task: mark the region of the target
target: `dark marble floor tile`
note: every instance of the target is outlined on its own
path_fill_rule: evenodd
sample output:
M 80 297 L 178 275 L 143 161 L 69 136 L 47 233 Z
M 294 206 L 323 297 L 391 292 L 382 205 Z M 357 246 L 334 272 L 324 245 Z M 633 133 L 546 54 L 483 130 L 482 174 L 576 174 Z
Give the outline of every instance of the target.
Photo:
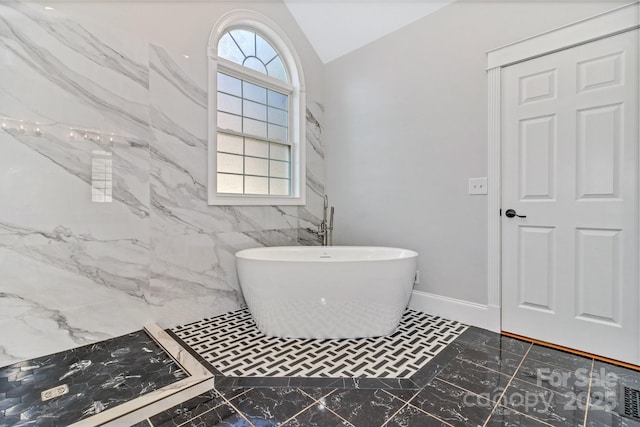
M 518 412 L 503 406 L 498 406 L 494 411 L 486 425 L 484 426 L 489 427 L 540 427 L 547 426 L 549 425 Z
M 379 381 L 385 386 L 380 388 L 403 390 L 401 389 L 412 390 L 417 390 L 421 388 L 410 379 L 400 379 L 380 378 Z
M 359 389 L 346 389 L 342 390 L 337 390 L 326 398 L 325 406 L 339 415 L 357 427 L 371 427 L 380 425 L 402 407 L 406 403 L 381 390 Z
M 495 404 L 487 399 L 444 382 L 435 379 L 423 388 L 409 403 L 432 415 L 446 422 L 458 426 L 473 426 L 482 425 L 488 418 Z
M 18 425 L 20 423 L 20 419 L 19 415 L 11 416 L 6 416 L 6 414 L 0 423 L 0 427 L 9 427 Z
M 640 422 L 636 420 L 621 416 L 615 411 L 607 411 L 600 407 L 595 407 L 590 405 L 587 414 L 586 427 L 599 427 L 603 426 L 614 427 L 640 427 Z
M 299 390 L 314 399 L 319 399 L 323 398 L 327 396 L 336 390 L 335 388 L 299 388 Z
M 250 421 L 254 424 L 259 425 L 271 425 L 268 423 L 282 423 L 313 403 L 314 399 L 294 388 L 255 388 L 241 395 L 230 400 L 230 404 L 246 417 Z
M 390 389 L 394 388 L 400 384 L 399 380 L 395 379 L 388 382 L 383 381 L 383 379 L 373 378 L 353 378 L 349 380 L 353 383 L 353 388 L 364 389 Z M 416 388 L 417 386 L 411 382 Z
M 563 394 L 572 393 L 577 396 L 583 401 L 586 401 L 589 388 L 591 368 L 582 367 L 574 369 L 569 369 L 555 366 L 532 359 L 526 358 L 514 378 Z
M 468 344 L 479 340 L 486 337 L 493 335 L 499 335 L 492 332 L 473 326 L 469 326 L 467 330 L 462 333 L 455 341 L 462 344 Z
M 145 420 L 130 426 L 131 427 L 151 427 L 151 424 L 147 421 L 149 420 Z
M 484 337 L 475 343 L 498 349 L 514 354 L 522 356 L 531 348 L 532 344 L 529 342 L 490 332 L 484 335 Z
M 464 389 L 480 395 L 495 402 L 500 398 L 511 377 L 464 360 L 456 359 L 437 375 L 436 378 L 447 382 Z
M 384 427 L 407 427 L 411 426 L 430 427 L 445 427 L 449 425 L 411 405 L 406 405 L 387 422 Z
M 7 417 L 18 417 L 22 422 L 52 420 L 61 425 L 67 425 L 136 398 L 187 377 L 185 373 L 144 330 L 89 345 L 0 368 L 0 373 L 3 401 L 0 416 L 0 425 L 7 423 Z M 43 401 L 40 393 L 63 386 L 69 387 L 66 394 Z M 14 402 L 9 407 L 6 402 Z
M 460 351 L 457 357 L 459 359 L 465 360 L 502 373 L 510 376 L 516 371 L 523 357 L 522 355 L 511 353 L 502 349 L 484 345 L 478 345 L 470 344 Z
M 184 427 L 254 427 L 254 425 L 237 412 L 229 405 L 222 405 L 203 414 L 189 421 L 188 423 L 184 424 Z M 279 425 L 275 423 L 270 423 L 256 424 L 256 426 L 265 427 L 269 427 Z
M 461 351 L 469 345 L 466 343 L 457 341 L 461 338 L 458 338 L 458 340 L 454 341 L 414 374 L 410 379 L 419 389 L 429 383 L 434 377 L 452 361 L 456 358 Z
M 534 360 L 570 370 L 575 370 L 581 368 L 591 369 L 593 360 L 590 358 L 584 357 L 559 350 L 534 344 L 526 356 L 525 360 Z
M 264 387 L 268 388 L 275 387 L 289 387 L 289 377 L 236 377 L 235 387 Z
M 403 389 L 416 390 L 421 388 L 411 380 L 403 378 L 304 378 L 292 377 L 289 381 L 288 387 L 309 388 L 351 388 L 374 389 Z
M 153 425 L 178 426 L 212 409 L 225 403 L 225 401 L 221 394 L 215 390 L 209 391 L 172 407 L 151 417 L 150 420 Z
M 408 402 L 420 391 L 418 390 L 396 389 L 385 389 L 384 391 L 403 401 Z
M 238 387 L 236 388 L 227 388 L 219 389 L 217 390 L 228 402 L 236 397 L 246 393 L 252 390 L 252 388 L 242 388 Z
M 353 425 L 345 420 L 335 413 L 331 411 L 321 404 L 317 404 L 308 408 L 285 423 L 284 422 L 283 427 L 345 427 L 343 426 L 352 427 Z
M 513 380 L 506 392 L 501 402 L 504 405 L 528 416 L 555 426 L 580 426 L 583 424 L 585 415 L 585 404 L 576 399 L 576 397 L 569 394 L 565 395 L 531 384 L 518 380 Z
M 216 389 L 221 390 L 221 389 L 232 388 L 236 388 L 237 386 L 237 377 L 215 376 L 215 382 L 214 382 Z
M 343 378 L 343 384 L 341 388 L 347 388 L 351 389 L 354 388 L 358 388 L 357 385 L 356 379 L 352 378 Z
M 596 361 L 591 374 L 590 405 L 590 410 L 601 411 L 612 411 L 617 412 L 620 405 L 624 405 L 624 397 L 621 393 L 620 386 L 623 385 L 632 389 L 640 390 L 640 372 L 604 362 Z M 624 421 L 628 423 L 631 421 Z
M 607 391 L 609 395 L 613 392 L 617 394 L 619 386 L 621 383 L 628 387 L 636 389 L 640 389 L 640 372 L 619 366 L 599 361 L 595 361 L 591 375 L 592 381 L 592 397 L 594 392 L 599 392 L 602 394 Z
M 289 387 L 310 388 L 342 388 L 344 385 L 344 380 L 341 378 L 331 378 L 319 377 L 311 378 L 291 377 L 289 383 Z

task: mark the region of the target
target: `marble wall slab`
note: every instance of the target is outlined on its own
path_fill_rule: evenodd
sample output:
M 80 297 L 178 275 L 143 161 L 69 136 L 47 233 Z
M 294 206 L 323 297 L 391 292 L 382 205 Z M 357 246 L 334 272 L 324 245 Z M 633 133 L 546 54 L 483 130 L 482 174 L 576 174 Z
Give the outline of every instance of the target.
M 241 308 L 243 301 L 236 275 L 234 253 L 238 250 L 255 246 L 317 244 L 316 230 L 321 216 L 324 187 L 324 150 L 321 137 L 322 106 L 310 99 L 307 110 L 307 207 L 216 207 L 207 205 L 207 84 L 196 77 L 205 75 L 181 55 L 175 55 L 148 40 L 81 23 L 33 3 L 0 2 L 0 121 L 6 125 L 0 128 L 0 366 L 139 330 L 151 320 L 166 328 Z M 111 160 L 111 202 L 95 202 L 96 157 Z
M 322 123 L 324 111 L 324 105 L 313 101 L 307 104 L 306 117 L 306 169 L 307 202 L 305 206 L 298 207 L 299 245 L 316 245 L 320 244 L 316 233 L 323 215 L 325 189 L 324 185 L 325 181 L 325 150 L 322 138 Z
M 149 286 L 149 134 L 148 53 L 146 43 L 109 43 L 97 39 L 86 28 L 56 13 L 43 13 L 35 7 L 21 2 L 5 2 L 0 7 L 0 187 L 0 365 L 57 351 L 132 331 L 150 320 L 145 294 Z M 107 153 L 112 161 L 111 181 L 112 203 L 92 203 L 92 163 L 97 153 Z
M 160 46 L 150 45 L 150 58 L 151 127 L 153 134 L 151 145 L 151 248 L 152 256 L 149 300 L 162 327 L 176 324 L 176 312 L 182 321 L 193 321 L 238 307 L 243 302 L 236 275 L 234 253 L 241 249 L 259 246 L 296 245 L 299 225 L 298 207 L 264 206 L 209 206 L 207 202 L 207 144 L 208 118 L 206 81 L 198 81 L 191 63 L 181 55 L 172 55 Z

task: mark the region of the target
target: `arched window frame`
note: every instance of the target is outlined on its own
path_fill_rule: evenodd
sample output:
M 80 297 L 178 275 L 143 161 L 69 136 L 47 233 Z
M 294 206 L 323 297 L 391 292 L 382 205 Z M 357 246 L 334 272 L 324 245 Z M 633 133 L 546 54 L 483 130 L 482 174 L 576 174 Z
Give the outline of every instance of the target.
M 231 12 L 220 18 L 211 31 L 208 47 L 209 79 L 208 107 L 209 111 L 208 152 L 208 205 L 304 205 L 306 201 L 305 112 L 306 104 L 304 82 L 301 63 L 292 44 L 284 32 L 271 20 L 255 12 L 242 10 Z M 252 83 L 277 90 L 287 89 L 289 95 L 289 135 L 291 147 L 291 196 L 252 195 L 217 193 L 217 75 L 219 70 Z M 248 29 L 255 32 L 270 42 L 280 55 L 286 69 L 289 81 L 288 83 L 247 68 L 218 56 L 218 42 L 225 33 L 236 28 Z

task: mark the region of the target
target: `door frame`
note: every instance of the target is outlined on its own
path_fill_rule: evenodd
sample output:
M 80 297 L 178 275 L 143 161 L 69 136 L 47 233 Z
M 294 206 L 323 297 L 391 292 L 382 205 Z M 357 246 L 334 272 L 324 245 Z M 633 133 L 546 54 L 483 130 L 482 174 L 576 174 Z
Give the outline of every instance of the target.
M 487 58 L 488 108 L 488 181 L 487 185 L 488 195 L 488 287 L 487 291 L 489 311 L 498 317 L 491 320 L 492 329 L 499 333 L 501 326 L 502 256 L 501 231 L 501 142 L 501 90 L 502 68 L 542 56 L 622 33 L 640 28 L 640 0 L 576 22 L 486 52 Z M 638 220 L 640 230 L 640 216 Z

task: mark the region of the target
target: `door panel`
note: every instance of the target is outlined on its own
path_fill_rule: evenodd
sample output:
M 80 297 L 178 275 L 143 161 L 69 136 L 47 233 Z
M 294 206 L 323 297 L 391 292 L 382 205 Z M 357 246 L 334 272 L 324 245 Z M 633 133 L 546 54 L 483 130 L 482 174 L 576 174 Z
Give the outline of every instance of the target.
M 556 278 L 555 279 L 556 269 L 554 268 L 555 254 L 554 227 L 528 227 L 524 226 L 518 228 L 519 236 L 518 260 L 520 273 L 518 278 L 520 295 L 519 302 L 521 307 L 553 313 L 555 304 L 554 302 Z
M 622 110 L 622 104 L 602 106 L 578 111 L 577 148 L 577 179 L 578 199 L 593 197 L 618 197 L 621 177 L 620 170 L 622 150 L 620 146 Z
M 556 136 L 555 115 L 551 115 L 523 120 L 520 123 L 520 153 L 520 199 L 553 199 L 555 174 Z
M 584 61 L 578 64 L 578 83 L 579 93 L 595 89 L 601 88 L 605 86 L 622 85 L 622 59 L 623 57 L 621 51 L 613 54 Z
M 502 328 L 506 331 L 633 363 L 640 363 L 640 338 L 638 262 L 638 34 L 636 30 L 562 51 L 504 68 L 502 76 L 502 208 L 515 210 L 526 218 L 502 216 Z
M 593 320 L 607 322 L 614 326 L 621 326 L 621 287 L 620 230 L 578 229 L 576 239 L 576 285 L 577 315 L 582 320 Z M 606 282 L 610 286 L 603 286 Z
M 556 96 L 556 69 L 551 69 L 520 77 L 520 103 L 523 104 L 534 102 L 546 99 L 554 99 Z

